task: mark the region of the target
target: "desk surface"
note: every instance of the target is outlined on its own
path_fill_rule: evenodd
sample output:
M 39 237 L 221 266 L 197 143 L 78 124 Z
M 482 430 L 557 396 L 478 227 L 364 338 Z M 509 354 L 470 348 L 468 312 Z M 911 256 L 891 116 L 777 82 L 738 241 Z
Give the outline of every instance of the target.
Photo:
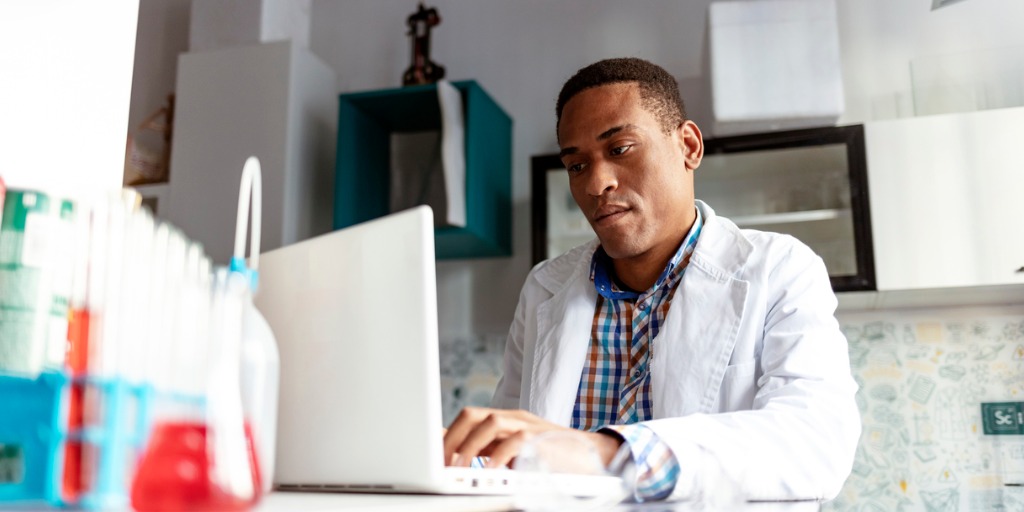
M 439 496 L 423 495 L 390 495 L 327 493 L 274 492 L 265 497 L 257 512 L 319 512 L 361 510 L 376 512 L 408 511 L 479 512 L 518 510 L 514 497 Z M 776 503 L 749 503 L 737 512 L 815 512 L 821 510 L 818 502 L 780 502 Z M 624 512 L 644 512 L 693 511 L 701 509 L 685 502 L 666 503 L 662 502 L 646 504 L 624 504 L 612 509 Z
M 476 512 L 515 510 L 514 498 L 507 496 L 500 497 L 412 495 L 392 494 L 325 493 L 317 492 L 273 492 L 262 500 L 256 512 L 318 512 L 360 510 L 379 512 L 401 511 Z

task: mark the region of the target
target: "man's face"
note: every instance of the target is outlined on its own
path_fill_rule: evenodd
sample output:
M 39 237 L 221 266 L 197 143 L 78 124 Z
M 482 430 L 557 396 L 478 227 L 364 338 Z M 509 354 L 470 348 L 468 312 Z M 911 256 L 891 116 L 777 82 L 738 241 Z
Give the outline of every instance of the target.
M 653 249 L 659 249 L 658 254 L 676 249 L 694 219 L 693 170 L 699 165 L 703 150 L 700 132 L 689 120 L 666 134 L 657 117 L 642 106 L 639 86 L 635 83 L 618 83 L 591 88 L 578 93 L 564 106 L 558 132 L 562 161 L 568 171 L 572 195 L 596 233 L 606 253 L 613 259 L 628 259 L 643 256 Z

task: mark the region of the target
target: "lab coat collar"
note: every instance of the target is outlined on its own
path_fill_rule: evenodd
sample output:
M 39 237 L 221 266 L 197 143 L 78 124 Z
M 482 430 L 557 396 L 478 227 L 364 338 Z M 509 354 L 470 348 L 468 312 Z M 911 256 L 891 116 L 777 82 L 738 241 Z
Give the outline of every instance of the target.
M 566 282 L 572 279 L 577 279 L 581 273 L 589 282 L 589 266 L 583 266 L 578 263 L 582 261 L 590 261 L 599 244 L 599 240 L 595 238 L 589 242 L 577 247 L 562 255 L 546 262 L 537 272 L 535 276 L 541 286 L 550 293 L 557 293 L 565 289 Z
M 703 261 L 702 267 L 707 271 L 722 277 L 737 276 L 748 260 L 753 249 L 753 245 L 733 222 L 723 217 L 717 217 L 713 209 L 701 200 L 695 202 L 706 220 L 707 228 L 703 230 L 691 259 L 691 265 L 694 258 Z
M 749 282 L 740 278 L 753 250 L 753 245 L 731 221 L 714 215 L 713 209 L 698 200 L 698 206 L 708 220 L 677 290 L 665 322 L 654 343 L 651 366 L 653 415 L 655 419 L 699 413 L 715 413 L 724 376 L 730 362 L 744 314 Z
M 731 221 L 717 217 L 708 205 L 698 199 L 696 203 L 705 220 L 705 225 L 666 321 L 656 343 L 651 369 L 655 417 L 696 412 L 709 412 L 714 406 L 726 367 L 735 342 L 745 303 L 748 283 L 737 278 L 754 247 Z M 531 376 L 532 384 L 528 407 L 534 413 L 556 423 L 569 425 L 589 344 L 597 293 L 589 277 L 589 262 L 598 244 L 596 239 L 542 265 L 535 274 L 538 283 L 553 295 L 537 307 L 537 347 Z M 670 382 L 666 376 L 670 374 L 677 377 Z M 672 371 L 662 370 L 673 364 Z

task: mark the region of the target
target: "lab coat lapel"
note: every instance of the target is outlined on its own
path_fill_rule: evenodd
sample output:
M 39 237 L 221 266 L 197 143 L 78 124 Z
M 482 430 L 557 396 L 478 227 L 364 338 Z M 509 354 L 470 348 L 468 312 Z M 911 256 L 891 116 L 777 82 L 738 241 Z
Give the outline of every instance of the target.
M 716 217 L 710 207 L 698 201 L 705 223 L 698 243 L 673 298 L 666 322 L 654 343 L 651 371 L 654 417 L 659 418 L 713 412 L 725 372 L 736 342 L 748 290 L 748 283 L 735 277 L 747 260 L 753 247 L 732 223 Z
M 569 276 L 563 286 L 559 286 L 558 272 L 552 272 L 550 281 L 546 283 L 544 278 L 539 280 L 555 292 L 553 296 L 539 305 L 537 313 L 537 345 L 532 371 L 529 410 L 535 414 L 558 424 L 569 426 L 574 405 L 589 344 L 594 311 L 597 296 L 595 288 L 589 278 L 589 265 L 581 262 L 570 269 L 563 269 Z M 592 248 L 584 252 L 586 259 L 594 252 Z

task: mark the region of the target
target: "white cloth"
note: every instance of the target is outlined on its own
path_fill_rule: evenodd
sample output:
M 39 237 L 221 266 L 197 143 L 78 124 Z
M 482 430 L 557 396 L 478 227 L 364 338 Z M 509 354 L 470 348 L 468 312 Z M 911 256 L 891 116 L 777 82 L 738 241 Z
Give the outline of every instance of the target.
M 822 260 L 792 236 L 740 229 L 701 201 L 696 201 L 706 223 L 653 348 L 651 365 L 654 420 L 643 422 L 671 447 L 682 468 L 672 499 L 692 497 L 713 472 L 706 464 L 708 452 L 740 483 L 748 500 L 830 499 L 837 495 L 851 470 L 862 423 L 853 397 L 858 389 L 851 375 L 846 341 L 833 314 L 837 304 Z M 588 347 L 597 294 L 588 274 L 597 240 L 534 266 L 524 284 L 506 345 L 504 372 L 493 398 L 495 408 L 524 409 L 557 424 L 569 426 Z

